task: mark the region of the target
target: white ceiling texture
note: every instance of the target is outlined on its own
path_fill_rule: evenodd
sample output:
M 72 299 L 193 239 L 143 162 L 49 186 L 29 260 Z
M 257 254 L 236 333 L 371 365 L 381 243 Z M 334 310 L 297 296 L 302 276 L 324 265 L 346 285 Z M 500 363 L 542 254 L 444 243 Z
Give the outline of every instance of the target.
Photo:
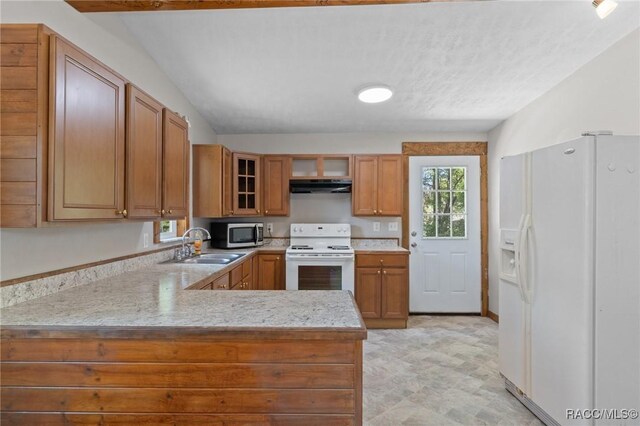
M 497 1 L 368 6 L 289 8 L 133 13 L 119 15 L 133 34 L 219 134 L 258 133 L 487 131 L 541 95 L 640 25 L 640 2 L 620 0 L 620 6 L 607 19 L 599 20 L 589 0 L 570 1 Z M 358 89 L 370 83 L 384 83 L 395 91 L 389 102 L 372 105 L 359 102 L 356 95 Z

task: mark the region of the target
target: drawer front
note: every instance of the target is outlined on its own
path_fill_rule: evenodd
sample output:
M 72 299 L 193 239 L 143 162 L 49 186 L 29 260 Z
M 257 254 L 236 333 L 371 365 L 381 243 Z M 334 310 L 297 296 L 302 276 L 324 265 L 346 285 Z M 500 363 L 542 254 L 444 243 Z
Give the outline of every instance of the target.
M 213 281 L 213 290 L 220 290 L 229 289 L 230 287 L 229 283 L 230 285 L 229 277 L 230 279 L 230 274 L 226 274 Z
M 356 267 L 393 267 L 406 268 L 408 265 L 408 256 L 405 254 L 356 254 Z

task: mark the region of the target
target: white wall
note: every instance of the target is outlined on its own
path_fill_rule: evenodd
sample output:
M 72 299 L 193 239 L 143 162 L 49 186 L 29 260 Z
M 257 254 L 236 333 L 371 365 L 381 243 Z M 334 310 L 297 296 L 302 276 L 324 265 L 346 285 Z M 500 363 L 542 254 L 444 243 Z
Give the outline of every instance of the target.
M 474 141 L 486 141 L 487 136 L 484 132 L 464 133 L 441 132 L 443 133 L 369 133 L 317 134 L 262 134 L 218 135 L 218 142 L 233 150 L 273 154 L 279 153 L 296 154 L 339 154 L 376 153 L 380 154 L 391 153 L 401 153 L 401 142 Z M 289 236 L 289 223 L 330 222 L 351 223 L 353 237 L 382 238 L 401 238 L 401 217 L 352 217 L 351 212 L 351 194 L 292 194 L 290 216 L 261 218 L 266 223 L 273 223 L 274 227 L 273 237 Z M 388 231 L 388 225 L 393 222 L 398 223 L 398 231 Z M 373 232 L 373 222 L 381 222 L 380 232 Z
M 588 130 L 611 130 L 616 134 L 640 134 L 640 30 L 636 30 L 621 40 L 542 96 L 498 126 L 489 133 L 488 161 L 489 179 L 489 228 L 490 232 L 489 243 L 490 310 L 498 314 L 499 234 L 499 182 L 500 176 L 499 163 L 501 157 L 525 152 L 559 143 L 579 137 L 582 132 Z
M 43 23 L 118 72 L 171 109 L 187 116 L 191 124 L 190 137 L 192 143 L 203 144 L 216 142 L 216 134 L 140 45 L 131 37 L 126 28 L 117 17 L 109 14 L 83 15 L 62 1 L 3 1 L 0 5 L 0 23 Z M 129 254 L 154 248 L 152 243 L 148 249 L 143 248 L 143 234 L 148 232 L 151 241 L 153 233 L 152 223 L 144 223 L 76 225 L 43 229 L 4 229 L 0 231 L 0 279 L 3 280 Z

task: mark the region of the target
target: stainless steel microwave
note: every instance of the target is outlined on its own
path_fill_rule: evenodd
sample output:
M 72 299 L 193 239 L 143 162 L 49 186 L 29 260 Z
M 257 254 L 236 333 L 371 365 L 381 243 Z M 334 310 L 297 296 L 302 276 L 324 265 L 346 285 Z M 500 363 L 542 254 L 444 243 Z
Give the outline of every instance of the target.
M 218 248 L 238 248 L 260 246 L 264 244 L 263 227 L 263 223 L 235 223 L 215 222 L 211 224 L 211 246 Z

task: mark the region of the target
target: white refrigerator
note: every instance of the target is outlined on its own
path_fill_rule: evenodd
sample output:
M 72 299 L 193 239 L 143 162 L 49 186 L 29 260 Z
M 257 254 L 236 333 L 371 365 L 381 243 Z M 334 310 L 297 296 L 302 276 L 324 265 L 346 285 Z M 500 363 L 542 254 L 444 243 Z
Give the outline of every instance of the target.
M 508 390 L 544 422 L 549 425 L 639 425 L 640 421 L 630 410 L 640 410 L 640 137 L 601 133 L 588 135 L 575 140 L 520 155 L 502 158 L 500 174 L 500 213 L 499 366 Z

